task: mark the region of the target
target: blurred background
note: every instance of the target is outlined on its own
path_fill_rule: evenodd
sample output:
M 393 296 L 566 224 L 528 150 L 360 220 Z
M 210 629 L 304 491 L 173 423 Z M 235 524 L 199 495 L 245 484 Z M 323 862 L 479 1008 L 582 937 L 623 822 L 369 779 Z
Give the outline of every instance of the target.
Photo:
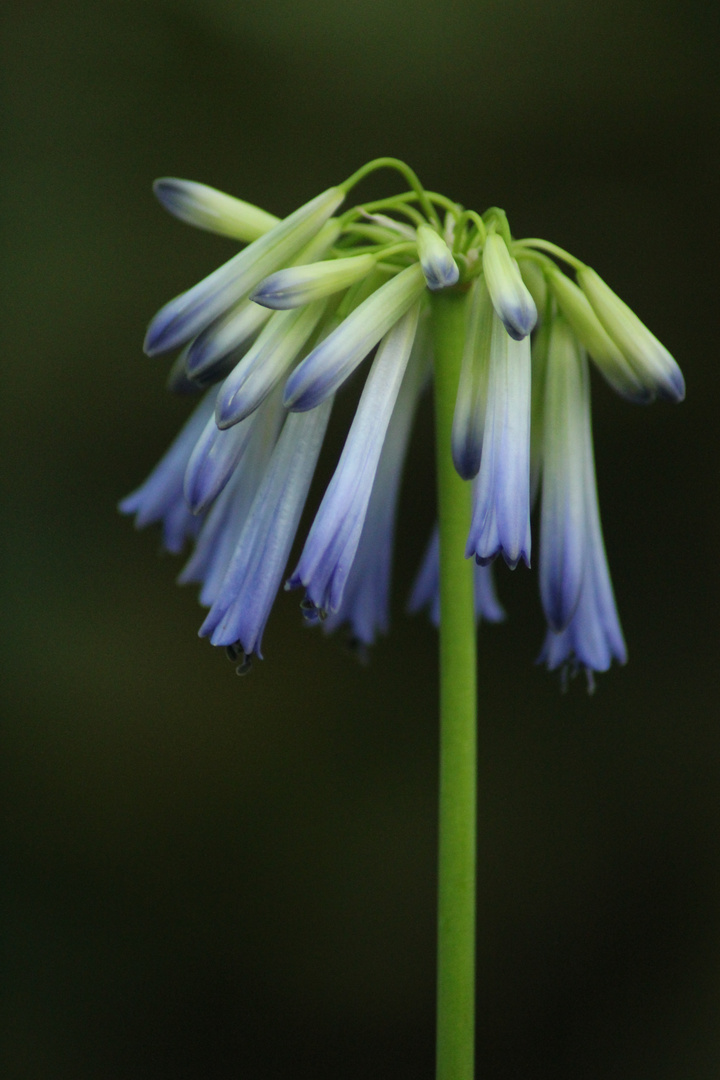
M 296 595 L 281 595 L 264 638 L 266 660 L 241 682 L 223 655 L 195 636 L 202 617 L 193 590 L 175 588 L 180 561 L 158 555 L 158 537 L 117 516 L 116 503 L 155 465 L 189 408 L 165 393 L 166 361 L 144 358 L 140 341 L 155 309 L 233 254 L 233 244 L 177 224 L 154 203 L 149 186 L 158 174 L 199 179 L 283 215 L 378 154 L 403 156 L 428 185 L 472 207 L 504 206 L 516 235 L 547 236 L 595 266 L 679 359 L 689 386 L 684 405 L 634 409 L 595 381 L 595 442 L 605 537 L 631 662 L 602 676 L 592 699 L 578 679 L 563 696 L 556 679 L 533 664 L 543 636 L 535 572 L 498 575 L 509 622 L 480 632 L 480 715 L 478 1075 L 488 1080 L 717 1078 L 720 1068 L 720 912 L 718 649 L 718 254 L 718 8 L 701 0 L 341 0 L 233 0 L 4 0 L 0 13 L 5 91 L 3 146 L 3 508 L 2 984 L 0 1073 L 9 1080 L 431 1079 L 433 1073 L 437 690 L 435 631 L 402 609 L 433 518 L 432 435 L 428 402 L 416 427 L 401 510 L 392 630 L 364 668 L 335 640 L 301 626 Z M 360 188 L 366 198 L 400 189 L 388 173 Z M 340 446 L 341 415 L 318 479 L 326 481 Z

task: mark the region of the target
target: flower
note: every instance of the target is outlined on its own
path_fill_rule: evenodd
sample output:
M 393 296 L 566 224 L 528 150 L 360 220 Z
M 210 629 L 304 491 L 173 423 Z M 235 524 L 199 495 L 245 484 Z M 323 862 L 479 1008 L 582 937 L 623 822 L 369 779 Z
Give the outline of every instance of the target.
M 517 340 L 506 331 L 497 314 L 493 310 L 486 406 L 483 427 L 481 461 L 474 492 L 472 522 L 466 548 L 466 556 L 475 555 L 478 562 L 486 564 L 502 553 L 508 565 L 514 569 L 521 558 L 529 567 L 531 550 L 529 485 L 530 481 L 530 429 L 531 351 L 529 337 Z
M 166 178 L 155 182 L 155 192 L 164 207 L 185 222 L 248 243 L 240 253 L 161 309 L 148 328 L 144 347 L 150 356 L 180 350 L 169 375 L 171 389 L 203 394 L 184 428 L 146 482 L 119 505 L 140 527 L 160 522 L 167 550 L 193 549 L 178 580 L 200 584 L 200 602 L 209 609 L 199 633 L 227 649 L 242 674 L 261 652 L 264 629 L 284 577 L 286 589 L 304 589 L 303 615 L 329 632 L 344 625 L 362 653 L 388 628 L 391 569 L 399 490 L 416 405 L 433 372 L 433 330 L 438 299 L 450 289 L 462 305 L 459 376 L 450 450 L 458 476 L 473 486 L 466 556 L 475 560 L 475 614 L 491 623 L 506 618 L 496 592 L 494 562 L 500 554 L 510 568 L 531 563 L 531 506 L 540 493 L 539 592 L 548 627 L 540 658 L 551 671 L 595 673 L 626 659 L 600 524 L 591 431 L 588 354 L 610 386 L 631 402 L 684 397 L 683 375 L 669 353 L 593 270 L 546 240 L 514 240 L 505 213 L 494 206 L 481 216 L 439 195 L 429 195 L 403 163 L 395 164 L 411 181 L 410 191 L 338 212 L 352 185 L 388 159 L 379 159 L 282 219 L 202 184 Z M 342 452 L 291 574 L 288 565 L 336 395 L 375 349 Z M 435 624 L 439 619 L 439 540 L 435 526 L 410 598 L 410 611 L 427 607 Z
M 545 385 L 546 406 L 541 514 L 540 592 L 549 629 L 539 658 L 552 670 L 558 667 L 582 668 L 588 673 L 589 689 L 593 689 L 592 672 L 608 670 L 612 659 L 625 663 L 626 650 L 614 600 L 601 529 L 595 478 L 590 415 L 589 373 L 586 354 L 561 315 L 554 320 L 549 345 Z

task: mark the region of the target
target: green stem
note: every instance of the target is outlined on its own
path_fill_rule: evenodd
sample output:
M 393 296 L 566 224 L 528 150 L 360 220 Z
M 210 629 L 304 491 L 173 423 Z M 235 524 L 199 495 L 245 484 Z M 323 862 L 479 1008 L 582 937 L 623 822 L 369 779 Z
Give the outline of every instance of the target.
M 392 157 L 379 157 L 365 164 L 340 185 L 340 189 L 347 193 L 367 175 L 372 172 L 384 168 L 391 168 L 401 173 L 416 194 L 423 209 L 429 220 L 439 225 L 439 221 L 436 211 L 415 172 L 402 160 Z
M 471 484 L 461 480 L 454 468 L 451 453 L 451 431 L 464 340 L 466 293 L 448 291 L 432 297 L 435 358 L 435 393 L 438 495 L 440 531 L 440 782 L 438 928 L 437 1061 L 437 1080 L 474 1080 L 476 794 L 476 632 L 473 564 L 463 556 L 471 518 Z
M 584 269 L 585 265 L 583 262 L 557 245 L 539 238 L 527 238 L 515 243 L 517 247 L 530 247 L 537 248 L 550 253 L 570 265 L 577 270 Z

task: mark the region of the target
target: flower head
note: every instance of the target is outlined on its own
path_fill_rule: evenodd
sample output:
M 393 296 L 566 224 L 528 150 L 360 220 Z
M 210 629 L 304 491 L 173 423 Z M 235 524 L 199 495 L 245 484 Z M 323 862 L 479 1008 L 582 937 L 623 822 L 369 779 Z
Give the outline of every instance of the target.
M 391 567 L 399 488 L 415 406 L 433 371 L 432 329 L 440 297 L 450 289 L 462 305 L 463 336 L 457 347 L 460 370 L 450 451 L 459 476 L 473 486 L 466 556 L 475 560 L 475 613 L 493 623 L 506 616 L 496 594 L 493 562 L 500 553 L 509 567 L 531 562 L 531 504 L 540 490 L 539 591 L 549 630 L 540 656 L 550 669 L 603 671 L 626 655 L 607 564 L 598 508 L 591 430 L 588 354 L 609 384 L 629 401 L 682 400 L 685 383 L 671 355 L 594 271 L 546 240 L 514 240 L 505 213 L 494 206 L 481 216 L 441 196 L 428 194 L 406 166 L 395 164 L 411 180 L 411 191 L 337 213 L 351 187 L 376 165 L 371 163 L 343 184 L 330 188 L 283 219 L 201 184 L 165 178 L 154 185 L 159 200 L 171 213 L 191 224 L 248 243 L 240 253 L 161 309 L 148 328 L 145 345 L 150 356 L 180 349 L 169 379 L 173 389 L 205 392 L 183 430 L 146 482 L 119 505 L 142 526 L 159 521 L 168 551 L 194 546 L 179 580 L 200 584 L 200 602 L 210 608 L 199 633 L 229 650 L 244 673 L 252 655 L 261 656 L 263 633 L 279 588 L 303 588 L 302 613 L 328 631 L 344 626 L 363 650 L 388 628 Z M 288 564 L 336 394 L 366 360 L 369 366 L 353 422 L 294 569 L 286 579 Z M 439 563 L 437 529 L 430 541 L 410 600 L 412 611 L 426 606 L 437 623 Z M 575 282 L 559 264 L 576 269 Z

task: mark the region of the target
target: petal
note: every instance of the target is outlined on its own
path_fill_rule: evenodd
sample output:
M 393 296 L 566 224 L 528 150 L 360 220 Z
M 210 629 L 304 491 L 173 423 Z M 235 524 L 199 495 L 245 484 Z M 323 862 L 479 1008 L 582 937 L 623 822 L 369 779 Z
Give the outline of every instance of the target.
M 389 596 L 398 496 L 411 428 L 421 390 L 425 384 L 431 361 L 427 320 L 421 319 L 412 352 L 385 438 L 356 555 L 345 588 L 338 612 L 331 612 L 322 624 L 325 631 L 329 632 L 346 623 L 354 639 L 366 646 L 373 643 L 377 634 L 386 632 L 389 624 Z
M 561 667 L 574 673 L 579 667 L 588 672 L 590 690 L 593 688 L 592 672 L 608 670 L 613 658 L 624 664 L 627 658 L 626 648 L 617 612 L 602 534 L 597 495 L 590 415 L 588 378 L 585 378 L 587 421 L 584 425 L 584 506 L 586 535 L 585 566 L 578 604 L 568 625 L 558 633 L 549 628 L 538 660 L 545 663 L 550 671 Z
M 531 389 L 531 425 L 530 448 L 530 494 L 531 510 L 534 505 L 539 488 L 541 475 L 544 433 L 545 387 L 548 351 L 552 319 L 546 316 L 540 324 L 531 344 L 531 366 L 532 370 Z
M 668 351 L 654 336 L 627 305 L 609 288 L 596 272 L 587 266 L 577 271 L 579 285 L 587 297 L 595 313 L 607 332 L 620 348 L 643 386 L 668 400 L 681 401 L 685 395 L 685 383 L 679 367 Z
M 285 395 L 285 406 L 296 411 L 312 409 L 336 391 L 377 343 L 408 310 L 424 291 L 425 281 L 420 264 L 416 263 L 402 271 L 375 291 L 348 315 L 341 324 L 320 343 L 298 366 L 287 381 Z
M 302 309 L 275 313 L 259 337 L 226 378 L 217 397 L 216 416 L 218 427 L 225 429 L 241 421 L 250 414 L 285 375 L 317 327 L 326 310 L 326 301 L 318 301 Z
M 497 233 L 489 233 L 483 249 L 483 268 L 493 305 L 507 332 L 513 339 L 520 340 L 531 332 L 537 322 L 537 309 L 530 293 L 523 281 L 517 262 L 513 259 L 503 238 Z
M 191 511 L 196 514 L 204 512 L 222 490 L 246 450 L 252 432 L 253 416 L 228 431 L 219 431 L 213 414 L 209 418 L 188 462 L 183 487 L 185 498 Z
M 441 236 L 429 225 L 423 224 L 417 228 L 417 242 L 420 261 L 428 288 L 434 291 L 456 284 L 459 279 L 459 270 L 450 249 Z
M 359 543 L 383 444 L 413 345 L 419 317 L 418 302 L 395 325 L 382 341 L 372 366 L 338 464 L 313 523 L 297 568 L 287 584 L 292 588 L 304 585 L 314 607 L 324 612 L 337 611 L 341 603 L 344 589 Z
M 452 453 L 456 470 L 463 479 L 472 479 L 477 473 L 480 465 L 486 406 L 493 320 L 493 306 L 483 277 L 474 280 L 471 286 L 465 338 L 452 432 Z
M 275 273 L 261 282 L 250 298 L 256 303 L 272 309 L 285 309 L 299 307 L 330 295 L 346 288 L 365 277 L 374 269 L 376 261 L 374 256 L 368 254 L 334 259 L 286 268 Z
M 297 210 L 191 289 L 177 297 L 161 309 L 150 324 L 145 341 L 145 350 L 150 356 L 180 346 L 200 332 L 256 286 L 260 281 L 296 254 L 330 217 L 343 200 L 344 194 L 337 188 L 331 188 Z
M 468 557 L 473 553 L 480 562 L 488 562 L 501 552 L 510 567 L 514 568 L 521 558 L 529 566 L 531 547 L 529 508 L 529 457 L 531 376 L 529 339 L 515 340 L 508 335 L 498 317 L 494 314 L 492 336 L 488 396 L 482 459 L 473 494 L 473 516 L 466 551 Z
M 258 411 L 253 421 L 251 437 L 241 462 L 209 511 L 197 539 L 194 552 L 178 578 L 179 583 L 200 582 L 202 586 L 199 599 L 202 605 L 210 606 L 215 600 L 241 531 L 265 472 L 285 414 L 278 395 L 274 395 Z
M 279 218 L 253 205 L 228 195 L 204 184 L 176 178 L 165 177 L 156 180 L 153 185 L 153 191 L 163 207 L 180 220 L 202 229 L 230 237 L 243 242 L 252 242 L 280 223 Z
M 254 653 L 261 657 L 262 635 L 287 562 L 324 436 L 333 399 L 328 399 L 322 406 L 307 413 L 290 414 L 287 418 L 241 533 L 214 603 L 200 630 L 200 636 L 210 636 L 214 645 L 232 645 L 239 641 L 246 655 Z
M 568 624 L 578 604 L 586 559 L 585 470 L 585 426 L 589 422 L 588 407 L 589 400 L 587 363 L 566 320 L 559 315 L 553 321 L 548 353 L 545 398 L 539 577 L 541 598 L 548 623 L 553 630 L 560 631 Z

